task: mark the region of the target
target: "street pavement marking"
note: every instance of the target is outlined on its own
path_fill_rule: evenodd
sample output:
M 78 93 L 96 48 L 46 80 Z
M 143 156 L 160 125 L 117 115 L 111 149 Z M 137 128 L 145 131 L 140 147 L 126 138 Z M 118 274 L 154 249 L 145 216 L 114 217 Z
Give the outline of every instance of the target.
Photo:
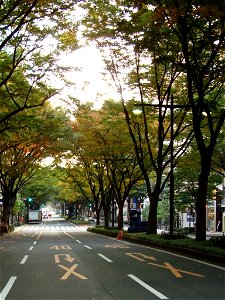
M 75 239 L 73 236 L 68 233 L 64 231 L 63 232 L 64 234 L 72 238 L 73 239 Z
M 112 260 L 111 260 L 102 254 L 97 254 L 108 262 L 112 262 Z
M 117 245 L 105 245 L 106 248 L 121 248 L 122 249 L 127 248 L 131 248 L 128 246 L 120 244 L 115 244 Z
M 140 261 L 152 260 L 156 261 L 156 259 L 152 256 L 148 256 L 141 253 L 125 253 L 125 254 L 134 258 Z M 141 257 L 143 258 L 140 258 Z
M 81 241 L 79 240 L 75 240 L 79 243 L 81 243 Z
M 0 298 L 2 300 L 4 300 L 12 287 L 14 283 L 17 278 L 16 276 L 12 276 L 9 280 L 2 292 L 1 291 Z
M 63 256 L 65 256 L 64 260 L 65 259 L 67 261 L 72 263 L 73 262 L 75 258 L 73 258 L 68 254 L 56 254 L 55 256 L 54 254 L 55 263 L 58 264 L 60 263 L 60 258 L 58 257 Z
M 83 246 L 86 247 L 88 249 L 92 249 L 90 246 L 86 245 Z
M 0 247 L 0 251 L 6 251 L 8 250 L 4 247 Z
M 34 245 L 37 244 L 37 241 L 34 241 L 33 243 Z
M 70 267 L 72 268 L 68 268 L 60 264 L 59 266 L 58 264 L 58 266 L 67 271 L 60 279 L 61 280 L 66 280 L 69 276 L 73 274 L 75 276 L 81 279 L 88 279 L 88 278 L 76 272 L 73 271 L 77 268 L 78 264 L 74 264 L 74 265 Z
M 34 247 L 32 245 L 29 249 L 29 251 L 33 250 Z
M 132 274 L 128 274 L 129 277 L 138 283 L 146 289 L 152 293 L 160 299 L 169 299 L 169 298 L 162 294 L 158 291 L 153 288 L 141 280 L 139 278 Z
M 20 264 L 25 264 L 26 261 L 28 257 L 28 255 L 25 255 L 23 259 L 21 260 Z M 1 299 L 1 298 L 0 297 L 0 299 Z
M 63 250 L 67 249 L 71 250 L 71 247 L 67 245 L 62 245 L 60 246 L 53 246 L 49 248 L 51 249 L 58 250 L 62 249 Z
M 37 238 L 38 241 L 40 237 L 43 232 L 41 231 Z
M 198 277 L 205 277 L 204 275 L 198 274 L 191 272 L 190 272 L 183 270 L 174 268 L 172 265 L 167 262 L 165 262 L 164 265 L 157 264 L 153 263 L 148 263 L 148 264 L 159 267 L 166 268 L 164 269 L 168 269 L 176 276 L 174 277 L 181 278 L 182 278 L 182 275 L 179 273 L 183 273 L 191 275 Z
M 88 226 L 85 225 L 85 226 L 80 225 L 80 226 L 75 225 L 65 226 L 59 224 L 55 225 L 45 225 L 48 223 L 42 223 L 38 225 L 29 225 L 22 227 L 16 231 L 27 232 L 35 232 L 34 235 L 41 231 L 43 232 L 47 232 L 51 231 L 56 232 L 62 231 L 77 232 L 82 232 L 87 231 Z

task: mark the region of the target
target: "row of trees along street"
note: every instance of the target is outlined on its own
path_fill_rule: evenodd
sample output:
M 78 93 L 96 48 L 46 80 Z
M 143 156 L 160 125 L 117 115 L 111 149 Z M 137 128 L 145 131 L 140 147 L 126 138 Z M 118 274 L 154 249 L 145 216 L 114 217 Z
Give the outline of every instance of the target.
M 221 176 L 224 172 L 224 129 L 225 109 L 224 86 L 224 2 L 219 0 L 202 4 L 196 1 L 82 1 L 79 5 L 85 12 L 83 19 L 79 16 L 79 21 L 82 25 L 84 36 L 101 50 L 107 71 L 111 75 L 121 101 L 107 100 L 100 109 L 94 109 L 92 104 L 85 104 L 70 97 L 73 109 L 68 112 L 52 108 L 47 101 L 59 92 L 49 79 L 50 74 L 61 76 L 63 72 L 57 63 L 56 57 L 60 52 L 77 48 L 76 36 L 78 25 L 76 15 L 78 4 L 62 1 L 33 1 L 25 5 L 14 1 L 7 1 L 1 4 L 1 29 L 0 66 L 1 70 L 0 123 L 1 141 L 0 156 L 0 182 L 3 206 L 1 225 L 7 230 L 9 216 L 18 198 L 32 196 L 38 205 L 52 199 L 69 202 L 90 203 L 96 213 L 98 224 L 102 208 L 105 218 L 105 226 L 109 225 L 109 212 L 111 203 L 115 199 L 119 210 L 118 223 L 119 230 L 123 227 L 123 208 L 126 200 L 147 195 L 150 200 L 147 233 L 157 234 L 157 213 L 159 201 L 168 189 L 168 184 L 174 169 L 175 187 L 175 207 L 181 210 L 193 206 L 197 213 L 196 228 L 196 240 L 200 241 L 206 239 L 206 205 L 217 185 L 222 182 Z M 57 42 L 55 48 L 46 53 L 46 39 L 50 35 Z M 44 167 L 41 163 L 45 157 L 55 158 L 52 167 Z M 171 112 L 174 118 L 171 123 Z

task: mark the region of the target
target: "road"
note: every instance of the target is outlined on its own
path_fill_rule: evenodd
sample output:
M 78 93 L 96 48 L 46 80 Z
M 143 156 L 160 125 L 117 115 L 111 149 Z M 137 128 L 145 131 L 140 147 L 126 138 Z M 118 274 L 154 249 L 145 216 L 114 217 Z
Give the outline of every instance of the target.
M 0 300 L 9 299 L 13 300 L 22 299 L 43 300 L 92 299 L 140 299 L 181 299 L 202 300 L 210 299 L 220 300 L 225 299 L 225 269 L 221 267 L 212 265 L 154 249 L 87 232 L 87 226 L 76 226 L 59 218 L 53 218 L 49 220 L 45 220 L 40 224 L 27 225 L 19 228 L 14 232 L 0 237 L 1 270 L 0 277 Z

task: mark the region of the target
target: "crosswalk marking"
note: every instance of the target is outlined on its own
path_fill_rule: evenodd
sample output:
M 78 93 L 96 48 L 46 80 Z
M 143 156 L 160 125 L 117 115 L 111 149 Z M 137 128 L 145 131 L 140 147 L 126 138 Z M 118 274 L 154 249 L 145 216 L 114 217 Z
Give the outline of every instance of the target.
M 45 232 L 47 231 L 56 232 L 60 231 L 65 232 L 82 232 L 87 231 L 88 226 L 78 226 L 74 225 L 68 226 L 54 225 L 47 225 L 42 223 L 38 225 L 33 225 L 29 224 L 18 229 L 17 231 L 24 232 L 35 232 L 40 231 Z

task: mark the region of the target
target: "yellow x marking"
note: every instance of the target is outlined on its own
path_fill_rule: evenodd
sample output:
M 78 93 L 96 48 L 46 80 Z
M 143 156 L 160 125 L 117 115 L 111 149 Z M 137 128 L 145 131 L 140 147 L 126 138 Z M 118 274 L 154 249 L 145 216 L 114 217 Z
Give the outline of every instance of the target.
M 182 275 L 179 273 L 183 273 L 191 275 L 198 277 L 204 277 L 206 276 L 194 273 L 179 269 L 174 268 L 172 265 L 167 262 L 163 263 L 165 264 L 163 265 L 152 263 L 149 262 L 148 264 L 155 266 L 160 267 L 167 269 L 168 269 L 176 276 L 174 277 L 181 278 L 182 278 Z
M 67 271 L 60 279 L 61 280 L 65 280 L 72 274 L 77 277 L 81 279 L 88 279 L 88 278 L 76 272 L 74 272 L 74 271 L 78 265 L 79 264 L 74 264 L 74 265 L 70 267 L 72 268 L 68 268 L 60 264 L 58 266 Z

